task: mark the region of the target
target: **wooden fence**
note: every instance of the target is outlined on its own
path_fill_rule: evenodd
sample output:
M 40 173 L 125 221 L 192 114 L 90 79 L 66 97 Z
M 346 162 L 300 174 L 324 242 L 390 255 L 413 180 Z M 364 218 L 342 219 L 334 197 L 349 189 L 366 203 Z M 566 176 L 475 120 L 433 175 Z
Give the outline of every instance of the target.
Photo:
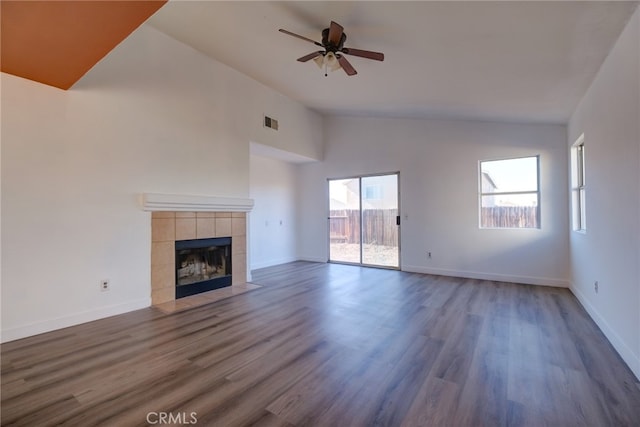
M 398 226 L 396 225 L 397 209 L 369 209 L 362 212 L 363 225 L 363 244 L 378 244 L 388 246 L 398 246 Z M 489 228 L 538 228 L 538 207 L 528 207 L 495 206 L 497 207 L 482 207 L 481 226 Z M 331 210 L 330 215 L 330 234 L 332 243 L 360 243 L 360 210 Z
M 536 228 L 539 226 L 538 221 L 538 208 L 534 206 L 497 206 L 493 207 L 482 207 L 481 224 L 482 227 L 495 228 L 503 227 L 508 228 Z
M 389 246 L 398 246 L 398 227 L 396 221 L 398 213 L 398 209 L 367 209 L 362 212 L 363 227 L 363 243 L 368 244 L 375 244 Z M 332 210 L 330 213 L 330 234 L 332 243 L 360 243 L 360 210 Z

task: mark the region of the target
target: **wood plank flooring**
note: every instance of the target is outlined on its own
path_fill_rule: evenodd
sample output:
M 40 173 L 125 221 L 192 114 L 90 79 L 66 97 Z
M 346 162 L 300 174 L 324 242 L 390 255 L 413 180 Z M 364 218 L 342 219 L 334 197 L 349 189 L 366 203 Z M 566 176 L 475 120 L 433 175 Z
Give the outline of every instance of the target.
M 568 290 L 486 281 L 442 277 L 341 265 L 297 262 L 255 271 L 253 279 L 261 288 L 223 300 L 169 314 L 150 308 L 1 345 L 2 384 L 1 425 L 39 426 L 60 425 L 144 426 L 160 420 L 161 412 L 174 425 L 195 421 L 201 426 L 640 426 L 640 392 L 635 378 Z

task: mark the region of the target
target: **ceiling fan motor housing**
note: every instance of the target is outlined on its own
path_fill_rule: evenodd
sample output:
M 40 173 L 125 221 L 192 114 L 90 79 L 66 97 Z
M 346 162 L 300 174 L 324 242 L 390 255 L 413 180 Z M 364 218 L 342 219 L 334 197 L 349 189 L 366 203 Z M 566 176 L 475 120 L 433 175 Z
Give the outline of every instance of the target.
M 322 31 L 322 44 L 326 49 L 327 51 L 331 51 L 335 53 L 342 50 L 347 37 L 345 32 L 343 32 L 340 38 L 338 45 L 333 45 L 329 40 L 329 33 L 331 29 L 327 28 Z

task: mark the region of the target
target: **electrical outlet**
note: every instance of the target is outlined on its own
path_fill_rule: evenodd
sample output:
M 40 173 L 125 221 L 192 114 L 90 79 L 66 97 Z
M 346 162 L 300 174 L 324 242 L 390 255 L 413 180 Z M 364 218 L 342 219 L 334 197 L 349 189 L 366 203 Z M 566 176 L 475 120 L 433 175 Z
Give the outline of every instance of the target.
M 600 282 L 596 281 L 594 283 L 594 289 L 595 293 L 598 293 L 599 289 L 599 283 Z
M 110 284 L 108 279 L 105 279 L 100 281 L 100 290 L 104 292 L 104 291 L 108 291 L 110 288 Z
M 432 254 L 433 253 L 429 252 L 427 254 L 428 259 L 431 259 L 432 258 Z

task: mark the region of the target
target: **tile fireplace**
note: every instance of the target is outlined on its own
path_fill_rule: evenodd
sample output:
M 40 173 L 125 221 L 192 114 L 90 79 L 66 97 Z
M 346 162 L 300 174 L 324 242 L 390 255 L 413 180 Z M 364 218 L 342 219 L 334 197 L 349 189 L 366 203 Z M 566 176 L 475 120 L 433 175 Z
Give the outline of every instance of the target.
M 223 286 L 245 283 L 247 279 L 246 269 L 247 263 L 246 212 L 153 211 L 152 216 L 151 273 L 151 290 L 152 304 L 157 305 L 199 292 Z M 191 256 L 184 253 L 182 260 L 179 252 L 188 249 L 190 245 L 192 249 L 198 246 L 205 247 Z M 189 281 L 197 282 L 200 277 L 207 283 L 211 278 L 215 282 L 191 287 Z M 222 261 L 225 254 L 229 255 L 228 260 Z

